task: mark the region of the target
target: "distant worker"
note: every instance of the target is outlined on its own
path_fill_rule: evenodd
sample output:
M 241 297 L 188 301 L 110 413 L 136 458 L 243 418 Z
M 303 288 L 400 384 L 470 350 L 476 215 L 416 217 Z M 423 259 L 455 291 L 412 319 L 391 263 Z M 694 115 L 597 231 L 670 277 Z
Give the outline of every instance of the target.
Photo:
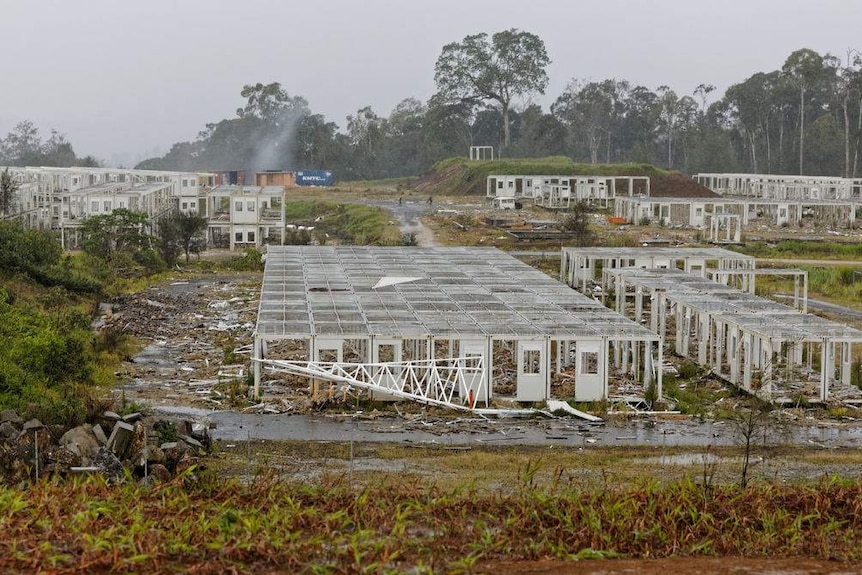
M 398 204 L 400 205 L 402 204 L 402 200 L 403 198 L 401 195 L 398 199 Z
M 429 196 L 428 200 L 428 204 L 430 205 L 433 203 L 433 199 L 432 196 Z

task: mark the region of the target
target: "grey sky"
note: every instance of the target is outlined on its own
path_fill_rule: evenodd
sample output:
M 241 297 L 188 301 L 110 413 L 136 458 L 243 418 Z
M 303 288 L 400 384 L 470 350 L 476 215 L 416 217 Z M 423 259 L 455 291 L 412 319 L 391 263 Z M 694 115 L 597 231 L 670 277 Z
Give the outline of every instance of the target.
M 239 93 L 245 83 L 280 81 L 289 93 L 307 98 L 313 111 L 344 128 L 345 116 L 368 104 L 385 117 L 399 101 L 410 96 L 425 100 L 434 92 L 433 67 L 443 45 L 473 33 L 519 28 L 542 37 L 552 60 L 546 96 L 536 98 L 546 109 L 573 77 L 597 80 L 614 77 L 655 88 L 664 83 L 680 93 L 690 93 L 699 83 L 713 83 L 720 91 L 758 71 L 777 70 L 791 51 L 804 47 L 845 57 L 847 48 L 862 48 L 858 25 L 862 20 L 862 1 L 850 0 L 489 0 L 319 0 L 307 2 L 261 0 L 0 0 L 2 20 L 0 70 L 0 138 L 22 119 L 32 120 L 46 138 L 52 127 L 67 135 L 80 155 L 91 154 L 113 163 L 130 163 L 165 151 L 176 141 L 193 139 L 206 123 L 230 117 L 242 103 Z

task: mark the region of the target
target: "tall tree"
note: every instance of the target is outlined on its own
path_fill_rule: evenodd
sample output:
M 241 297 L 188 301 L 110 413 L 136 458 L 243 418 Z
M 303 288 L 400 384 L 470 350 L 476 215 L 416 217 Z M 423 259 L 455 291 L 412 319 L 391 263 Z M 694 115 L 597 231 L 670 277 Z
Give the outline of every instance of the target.
M 622 99 L 628 88 L 628 83 L 609 79 L 601 82 L 590 82 L 584 83 L 573 80 L 552 106 L 553 114 L 568 127 L 573 139 L 578 140 L 582 137 L 589 152 L 590 162 L 594 164 L 598 163 L 599 153 L 603 146 L 605 150 L 605 161 L 610 162 L 612 140 L 616 127 L 619 125 L 622 113 Z
M 31 121 L 23 121 L 18 123 L 2 142 L 3 155 L 7 163 L 19 166 L 40 165 L 42 154 L 42 141 L 37 127 Z
M 445 45 L 435 65 L 435 80 L 440 94 L 448 101 L 461 101 L 476 105 L 485 102 L 492 102 L 499 105 L 503 121 L 503 148 L 508 148 L 511 142 L 509 120 L 509 111 L 513 98 L 528 95 L 535 92 L 543 94 L 548 82 L 546 69 L 550 62 L 543 42 L 537 35 L 513 29 L 496 33 L 489 39 L 486 33 L 467 36 L 463 41 Z
M 0 173 L 0 217 L 3 217 L 7 216 L 16 194 L 19 187 L 19 184 L 10 173 L 8 167 Z
M 696 116 L 697 104 L 690 96 L 678 97 L 676 93 L 667 86 L 660 86 L 658 90 L 659 98 L 657 104 L 659 127 L 664 134 L 667 148 L 667 167 L 672 168 L 674 164 L 673 159 L 673 145 L 679 132 L 690 126 Z
M 361 179 L 369 179 L 378 175 L 378 170 L 381 160 L 382 144 L 385 137 L 386 127 L 386 118 L 380 118 L 372 109 L 370 105 L 357 110 L 356 115 L 348 115 L 347 120 L 347 133 L 353 153 L 352 157 L 353 161 L 351 165 L 354 177 Z
M 807 49 L 801 49 L 792 53 L 785 62 L 782 71 L 796 87 L 799 93 L 799 174 L 804 175 L 804 148 L 806 92 L 812 87 L 821 71 L 823 64 L 823 57 L 813 50 Z

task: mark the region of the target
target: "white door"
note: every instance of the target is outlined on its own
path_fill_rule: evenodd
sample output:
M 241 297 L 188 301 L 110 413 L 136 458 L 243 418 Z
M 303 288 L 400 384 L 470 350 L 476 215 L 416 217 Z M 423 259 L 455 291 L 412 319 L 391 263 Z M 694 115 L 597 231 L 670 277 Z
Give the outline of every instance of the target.
M 549 382 L 547 368 L 547 360 L 544 342 L 528 341 L 518 341 L 516 346 L 517 354 L 517 366 L 516 397 L 517 401 L 545 401 L 548 397 Z
M 602 353 L 602 341 L 578 341 L 576 345 L 576 366 L 575 401 L 600 401 L 606 399 L 605 384 L 605 375 L 604 364 L 606 360 Z
M 459 387 L 459 395 L 465 403 L 469 403 L 472 397 L 473 406 L 483 403 L 487 406 L 489 399 L 489 393 L 486 375 L 487 360 L 484 341 L 470 341 L 460 340 L 459 366 L 463 372 Z

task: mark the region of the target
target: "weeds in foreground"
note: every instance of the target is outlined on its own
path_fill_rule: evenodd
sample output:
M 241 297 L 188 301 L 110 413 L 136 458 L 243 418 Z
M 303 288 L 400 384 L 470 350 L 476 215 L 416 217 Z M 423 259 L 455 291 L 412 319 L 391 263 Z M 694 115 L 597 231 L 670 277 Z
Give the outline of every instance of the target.
M 250 484 L 183 477 L 154 489 L 131 485 L 111 487 L 99 479 L 41 482 L 26 490 L 0 487 L 0 527 L 5 535 L 0 542 L 0 571 L 100 571 L 173 572 L 178 569 L 211 573 L 228 571 L 339 572 L 397 571 L 413 565 L 432 572 L 470 572 L 489 560 L 577 559 L 624 556 L 642 558 L 676 555 L 793 556 L 851 560 L 862 560 L 862 483 L 827 480 L 812 486 L 761 484 L 743 489 L 733 486 L 711 487 L 709 498 L 693 481 L 593 490 L 555 486 L 553 491 L 533 487 L 525 469 L 524 488 L 515 493 L 477 492 L 471 489 L 441 490 L 432 484 L 383 482 L 355 490 L 341 477 L 326 477 L 314 484 L 282 482 L 271 475 L 260 476 Z

